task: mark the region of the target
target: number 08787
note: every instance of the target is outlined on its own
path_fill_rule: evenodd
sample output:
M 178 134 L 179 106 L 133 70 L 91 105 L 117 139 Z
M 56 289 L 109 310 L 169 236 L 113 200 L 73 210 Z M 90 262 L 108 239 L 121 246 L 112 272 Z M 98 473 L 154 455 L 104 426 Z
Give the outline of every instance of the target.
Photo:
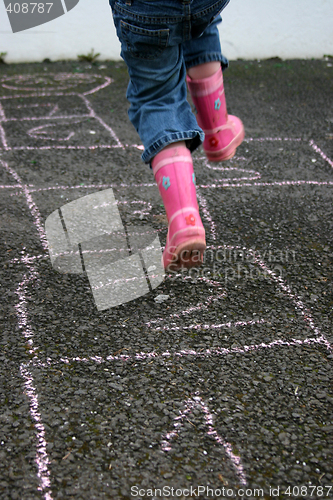
M 7 6 L 6 11 L 10 13 L 28 13 L 37 13 L 41 14 L 46 13 L 47 15 L 50 11 L 53 5 L 53 3 L 39 2 L 35 3 L 31 2 L 29 3 L 11 3 Z

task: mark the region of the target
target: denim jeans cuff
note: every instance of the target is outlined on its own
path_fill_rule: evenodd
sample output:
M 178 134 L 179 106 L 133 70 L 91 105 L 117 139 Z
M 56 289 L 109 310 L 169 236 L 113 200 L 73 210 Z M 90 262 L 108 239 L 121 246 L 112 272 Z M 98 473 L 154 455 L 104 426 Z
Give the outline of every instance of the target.
M 155 155 L 160 152 L 163 148 L 172 143 L 181 141 L 185 141 L 187 147 L 192 153 L 204 140 L 205 135 L 203 131 L 200 129 L 184 132 L 176 132 L 163 137 L 157 141 L 152 144 L 148 149 L 144 151 L 141 158 L 145 163 L 149 164 Z
M 189 60 L 185 60 L 186 68 L 186 69 L 190 69 L 192 67 L 210 62 L 219 61 L 221 62 L 222 70 L 226 69 L 229 65 L 228 59 L 225 57 L 220 53 L 216 52 L 217 53 L 208 53 Z

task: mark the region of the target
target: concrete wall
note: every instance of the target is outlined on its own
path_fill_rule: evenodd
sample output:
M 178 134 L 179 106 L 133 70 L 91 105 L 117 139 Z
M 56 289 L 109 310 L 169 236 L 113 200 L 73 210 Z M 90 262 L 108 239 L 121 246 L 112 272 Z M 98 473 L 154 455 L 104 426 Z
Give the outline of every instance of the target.
M 277 2 L 268 0 L 232 0 L 223 13 L 223 23 L 220 30 L 223 53 L 230 59 L 260 59 L 278 56 L 282 58 L 322 58 L 324 54 L 333 54 L 333 0 L 281 0 Z M 5 9 L 4 2 L 0 0 L 0 52 L 7 52 L 6 62 L 42 61 L 45 57 L 53 60 L 76 59 L 78 54 L 87 54 L 92 48 L 101 54 L 100 59 L 119 59 L 120 46 L 115 33 L 108 0 L 80 0 L 78 5 L 64 15 L 46 24 L 13 34 Z

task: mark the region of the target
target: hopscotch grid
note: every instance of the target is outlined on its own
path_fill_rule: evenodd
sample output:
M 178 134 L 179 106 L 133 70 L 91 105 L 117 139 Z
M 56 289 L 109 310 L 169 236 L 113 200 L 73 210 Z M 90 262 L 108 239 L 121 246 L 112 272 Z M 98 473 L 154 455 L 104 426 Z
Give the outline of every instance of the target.
M 55 115 L 57 116 L 50 115 L 38 117 L 32 117 L 14 118 L 10 118 L 3 120 L 5 123 L 14 122 L 35 121 L 41 121 L 60 120 L 64 120 L 79 119 L 77 118 L 84 120 L 84 119 L 93 117 L 93 116 L 90 112 L 89 114 L 69 115 Z
M 186 357 L 191 357 L 200 359 L 210 357 L 224 357 L 236 354 L 251 354 L 263 350 L 277 348 L 288 348 L 294 346 L 301 346 L 322 345 L 328 352 L 332 352 L 332 345 L 327 341 L 326 336 L 322 335 L 319 337 L 310 337 L 303 339 L 299 339 L 293 338 L 287 341 L 281 339 L 275 340 L 269 343 L 265 343 L 245 345 L 241 347 L 223 348 L 216 348 L 199 351 L 192 349 L 183 349 L 173 352 L 167 351 L 159 353 L 155 351 L 135 353 L 135 354 L 114 355 L 110 354 L 105 357 L 99 356 L 82 357 L 78 356 L 74 357 L 61 357 L 57 360 L 49 358 L 43 361 L 36 357 L 21 365 L 25 368 L 33 367 L 38 368 L 44 368 L 77 362 L 94 362 L 98 364 L 110 363 L 119 361 L 128 362 L 144 361 L 154 359 L 174 359 Z M 258 321 L 258 324 L 262 324 L 264 321 Z
M 71 115 L 63 115 L 53 116 L 35 117 L 13 118 L 5 118 L 0 121 L 6 123 L 11 122 L 34 121 L 43 121 L 66 120 L 68 123 L 61 123 L 61 125 L 69 125 L 76 123 L 84 122 L 86 119 L 91 118 L 95 119 L 110 135 L 117 145 L 110 145 L 84 146 L 86 147 L 78 146 L 46 146 L 36 147 L 33 149 L 71 149 L 75 148 L 82 149 L 87 149 L 118 148 L 125 149 L 125 148 L 116 135 L 111 127 L 110 127 L 96 114 L 87 98 L 82 94 L 77 94 L 84 102 L 89 111 L 89 114 Z M 24 150 L 28 148 L 26 146 L 10 147 L 6 141 L 5 134 L 3 127 L 0 124 L 1 128 L 0 131 L 2 142 L 6 151 L 15 150 Z M 46 127 L 42 125 L 28 131 L 28 135 L 33 132 Z M 39 139 L 62 141 L 62 139 L 47 138 L 39 137 Z M 47 125 L 50 126 L 56 126 L 56 124 Z
M 30 400 L 31 415 L 38 424 L 36 427 L 38 439 L 37 455 L 36 460 L 38 468 L 38 476 L 40 480 L 40 488 L 45 492 L 44 499 L 53 499 L 49 490 L 49 478 L 50 474 L 48 466 L 49 460 L 46 450 L 45 429 L 42 423 L 41 416 L 39 411 L 38 400 L 35 396 L 37 391 L 34 385 L 32 374 L 29 379 L 25 376 L 25 381 L 26 393 Z M 208 355 L 234 353 L 244 353 L 253 350 L 284 345 L 288 343 L 281 341 L 275 341 L 269 345 L 262 344 L 257 346 L 245 346 L 242 348 L 234 348 L 231 350 L 219 350 L 202 352 L 198 353 L 192 350 L 179 352 L 174 354 L 175 356 L 194 355 L 205 357 Z M 153 352 L 151 353 L 137 353 L 134 358 L 136 360 L 147 358 L 157 358 L 157 353 Z M 317 343 L 322 343 L 327 346 L 327 340 L 322 336 L 313 341 Z M 311 343 L 311 340 L 298 341 L 294 339 L 295 345 L 301 345 L 307 343 Z M 131 359 L 130 355 L 125 357 L 120 356 L 112 358 L 126 360 Z M 162 358 L 169 357 L 173 354 L 168 352 L 160 354 Z M 18 315 L 26 319 L 24 314 L 18 310 Z M 40 361 L 35 359 L 33 362 L 40 366 Z M 103 362 L 102 357 L 96 361 L 99 363 Z M 25 319 L 24 326 L 29 327 Z M 80 358 L 77 358 L 76 361 L 84 361 Z M 111 356 L 106 359 L 111 362 Z M 26 368 L 23 364 L 22 369 Z M 97 359 L 92 357 L 91 360 Z M 313 324 L 309 325 L 313 328 Z M 25 337 L 28 337 L 27 332 Z M 29 386 L 27 381 L 29 380 Z
M 25 391 L 30 403 L 30 414 L 35 427 L 37 442 L 35 462 L 37 466 L 37 476 L 39 480 L 39 484 L 38 488 L 43 494 L 45 500 L 52 500 L 52 496 L 49 466 L 50 462 L 46 447 L 45 430 L 39 408 L 38 395 L 34 380 L 31 373 L 21 364 L 20 369 L 21 376 L 24 380 Z M 23 183 L 19 175 L 6 163 L 0 159 L 0 163 L 3 167 L 16 181 L 26 199 L 27 204 L 34 220 L 34 224 L 37 229 L 44 251 L 47 251 L 47 241 L 44 228 L 41 222 L 41 217 L 37 206 L 33 200 L 30 192 L 28 186 Z M 25 290 L 28 282 L 24 279 L 18 286 L 17 291 L 19 301 L 16 307 L 18 322 L 29 347 L 29 352 L 36 357 L 34 353 L 33 340 L 34 333 L 28 321 L 27 306 L 27 302 L 25 296 Z M 4 148 L 8 149 L 5 132 L 0 122 L 0 135 Z M 116 138 L 117 145 L 123 146 L 110 128 L 106 126 L 106 128 L 112 136 Z M 1 105 L 1 120 L 6 119 Z M 33 274 L 30 278 L 36 279 L 36 274 L 33 269 Z M 85 104 L 89 103 L 88 99 L 84 96 Z M 111 84 L 111 79 L 107 79 L 107 84 Z M 94 113 L 91 107 L 90 113 Z M 101 125 L 105 123 L 100 120 Z M 99 89 L 104 87 L 100 85 Z
M 28 369 L 29 365 L 38 367 L 47 366 L 62 362 L 67 364 L 74 361 L 84 362 L 86 361 L 105 362 L 102 357 L 76 358 L 62 358 L 56 361 L 52 360 L 45 364 L 34 354 L 33 339 L 34 333 L 29 323 L 26 296 L 27 287 L 33 280 L 38 278 L 38 271 L 30 267 L 30 276 L 25 276 L 17 289 L 18 298 L 17 311 L 18 322 L 28 343 L 30 353 L 35 356 L 30 362 L 21 364 L 20 372 L 24 382 L 25 391 L 30 401 L 30 413 L 35 425 L 37 441 L 36 453 L 37 475 L 39 479 L 39 490 L 43 493 L 45 500 L 52 500 L 49 466 L 50 462 L 46 447 L 45 430 L 40 413 L 37 392 L 32 374 Z M 184 350 L 174 353 L 166 352 L 159 355 L 155 352 L 147 353 L 137 353 L 133 356 L 123 355 L 106 357 L 106 361 L 134 359 L 138 360 L 160 357 L 166 358 L 173 356 L 208 356 L 225 354 L 244 353 L 269 348 L 295 345 L 322 344 L 331 351 L 332 347 L 326 338 L 315 325 L 310 312 L 306 308 L 301 300 L 282 279 L 274 274 L 261 259 L 259 253 L 252 251 L 257 265 L 264 269 L 287 297 L 295 304 L 295 308 L 300 312 L 304 320 L 315 333 L 315 338 L 295 339 L 289 341 L 277 340 L 268 344 L 264 343 L 237 348 L 209 350 L 197 352 L 193 350 Z M 31 195 L 33 191 L 30 186 L 23 184 L 18 174 L 4 162 L 0 160 L 1 165 L 19 184 L 12 186 L 0 186 L 3 189 L 10 189 L 19 187 L 25 197 L 39 235 L 44 250 L 47 251 L 47 242 L 39 211 Z M 230 459 L 233 450 L 217 434 L 213 426 L 212 417 L 200 396 L 196 396 L 187 400 L 188 406 L 191 401 L 201 405 L 205 414 L 207 424 L 210 428 L 210 432 L 224 447 Z M 210 215 L 205 198 L 201 196 L 200 202 L 210 226 L 213 239 L 216 239 L 214 222 Z M 244 142 L 283 141 L 301 141 L 301 138 L 249 138 Z M 25 97 L 36 97 L 61 95 L 79 95 L 75 93 L 52 93 L 38 92 Z M 117 142 L 117 146 L 125 149 L 112 129 L 99 119 L 101 124 Z M 254 185 L 286 185 L 298 182 L 309 184 L 313 181 L 284 181 L 280 183 L 254 183 Z M 326 161 L 333 167 L 331 160 L 310 140 L 310 146 Z M 86 96 L 103 88 L 111 83 L 111 78 L 105 77 L 108 81 L 92 90 L 86 92 L 81 96 Z M 12 149 L 7 146 L 5 131 L 0 123 L 0 137 L 2 141 L 4 150 Z M 226 182 L 225 184 L 199 187 L 238 187 L 252 185 L 243 183 L 234 185 Z M 45 256 L 28 257 L 18 258 L 28 266 L 28 260 L 36 260 Z M 0 122 L 5 120 L 3 109 L 0 102 Z M 54 187 L 50 188 L 42 188 L 42 190 L 57 189 L 73 189 L 73 187 Z M 85 97 L 85 102 L 90 112 L 95 113 L 89 102 Z M 7 99 L 23 96 L 18 94 L 17 96 L 5 96 L 0 99 Z M 255 324 L 261 324 L 265 319 L 256 320 Z M 230 327 L 232 323 L 228 323 L 219 327 Z M 246 485 L 246 478 L 242 475 L 242 482 Z M 318 185 L 329 185 L 333 184 L 329 182 Z M 23 149 L 29 150 L 37 148 L 27 147 Z M 242 466 L 239 458 L 238 467 Z M 252 180 L 243 178 L 238 180 Z M 72 149 L 66 147 L 60 149 Z M 104 147 L 112 147 L 108 145 Z
M 301 186 L 311 185 L 316 186 L 333 186 L 333 181 L 303 181 L 280 181 L 269 183 L 248 183 L 232 184 L 228 183 L 208 185 L 197 185 L 198 190 L 199 189 L 236 188 L 249 187 L 260 187 L 277 186 L 281 187 L 296 186 L 296 185 Z M 29 189 L 30 193 L 56 190 L 60 190 L 89 189 L 113 188 L 117 189 L 122 188 L 127 188 L 156 187 L 156 184 L 152 183 L 130 184 L 115 184 L 111 183 L 109 184 L 105 184 L 70 186 L 52 186 L 41 188 L 37 188 L 33 185 L 27 185 L 27 187 L 32 186 L 32 189 Z M 17 185 L 0 185 L 0 189 L 12 189 L 21 187 Z M 10 193 L 10 196 L 21 196 L 20 192 Z M 197 194 L 199 200 L 200 193 L 199 191 Z M 203 212 L 205 206 L 201 205 Z M 201 197 L 204 203 L 205 198 Z
M 204 160 L 205 167 L 214 170 L 226 171 L 235 170 L 243 172 L 247 172 L 255 174 L 253 177 L 225 178 L 215 180 L 216 184 L 199 184 L 197 189 L 224 188 L 261 187 L 275 186 L 286 187 L 295 185 L 304 186 L 308 185 L 321 186 L 333 186 L 333 181 L 296 180 L 267 182 L 244 182 L 255 180 L 261 178 L 260 173 L 253 170 L 241 169 L 237 167 L 212 167 L 205 157 L 198 157 L 194 160 Z M 91 189 L 89 188 L 99 189 L 103 188 L 154 187 L 156 183 L 124 184 L 118 184 L 110 183 L 108 184 L 96 184 L 72 186 L 51 186 L 40 188 L 30 185 L 31 192 L 35 192 L 61 189 L 65 190 L 70 189 Z M 122 143 L 115 145 L 79 146 L 49 146 L 35 147 L 23 146 L 15 149 L 31 150 L 38 149 L 48 150 L 53 149 L 104 149 L 123 148 Z M 313 139 L 308 143 L 324 160 L 333 165 L 332 161 L 314 144 Z M 141 149 L 141 146 L 135 144 L 125 146 Z M 257 140 L 262 142 L 265 140 L 274 140 L 271 138 L 262 138 Z M 8 188 L 10 189 L 13 187 L 0 185 L 0 189 Z M 11 196 L 19 195 L 17 193 L 12 193 Z M 276 140 L 287 140 L 288 138 L 283 139 L 279 138 Z M 16 148 L 7 147 L 8 150 Z M 247 159 L 240 157 L 241 161 Z M 219 183 L 222 179 L 225 182 Z M 232 182 L 237 180 L 242 182 Z M 302 139 L 294 139 L 298 141 Z
M 208 428 L 207 434 L 213 437 L 218 444 L 222 445 L 234 468 L 240 480 L 240 484 L 246 485 L 247 483 L 243 467 L 240 460 L 240 457 L 235 455 L 232 450 L 232 446 L 219 435 L 216 430 L 213 421 L 213 416 L 207 406 L 199 395 L 199 392 L 196 392 L 193 397 L 188 399 L 184 402 L 185 406 L 185 410 L 179 412 L 179 416 L 175 418 L 174 426 L 174 430 L 166 434 L 162 442 L 161 446 L 164 451 L 171 451 L 170 441 L 178 435 L 182 422 L 186 418 L 186 415 L 192 411 L 196 407 L 200 408 L 204 415 L 205 423 Z
M 22 192 L 26 199 L 27 204 L 30 210 L 32 216 L 34 220 L 34 225 L 36 226 L 42 246 L 45 251 L 48 249 L 48 244 L 43 225 L 41 221 L 41 215 L 37 206 L 33 200 L 28 186 L 23 183 L 20 177 L 14 169 L 13 169 L 5 162 L 0 158 L 0 163 L 3 167 L 19 184 L 21 188 Z
M 313 150 L 321 156 L 324 160 L 325 161 L 332 167 L 333 167 L 333 161 L 330 159 L 328 157 L 314 142 L 312 139 L 309 141 L 309 145 L 313 148 Z
M 322 334 L 319 338 L 308 338 L 303 340 L 295 339 L 287 342 L 282 340 L 273 341 L 269 344 L 262 343 L 257 345 L 243 346 L 242 348 L 220 349 L 202 351 L 198 352 L 194 350 L 184 350 L 174 353 L 166 352 L 159 354 L 155 352 L 145 353 L 137 353 L 133 356 L 129 355 L 109 356 L 105 360 L 101 357 L 80 358 L 64 359 L 63 358 L 58 361 L 68 364 L 72 361 L 94 361 L 100 364 L 106 361 L 122 360 L 122 361 L 151 359 L 190 356 L 201 357 L 226 355 L 238 353 L 238 354 L 251 352 L 274 347 L 307 345 L 316 344 L 322 344 L 327 348 L 331 348 L 325 338 Z M 52 499 L 49 490 L 49 478 L 50 474 L 48 469 L 49 459 L 46 450 L 45 430 L 41 420 L 41 416 L 38 410 L 38 402 L 37 391 L 33 384 L 33 377 L 29 371 L 29 376 L 23 371 L 28 369 L 28 365 L 21 364 L 21 372 L 25 379 L 25 385 L 26 393 L 31 402 L 31 412 L 32 416 L 36 422 L 36 428 L 38 432 L 38 444 L 36 461 L 38 465 L 38 474 L 41 484 L 40 488 L 45 491 L 45 498 Z M 23 327 L 29 328 L 28 323 L 27 316 L 21 308 L 20 315 L 23 320 Z M 39 367 L 44 365 L 37 357 L 29 363 Z M 284 290 L 291 298 L 295 298 L 291 293 L 290 288 L 284 284 Z M 26 331 L 26 338 L 33 336 L 33 333 Z M 313 324 L 309 326 L 318 333 Z M 222 326 L 237 326 L 230 323 Z M 31 280 L 31 276 L 30 279 L 25 281 L 25 285 Z M 262 323 L 262 320 L 251 323 Z M 298 302 L 298 307 L 302 306 L 302 303 Z M 33 277 L 37 279 L 37 273 Z M 58 363 L 52 361 L 52 365 Z M 44 366 L 50 366 L 49 362 Z M 283 280 L 279 280 L 283 285 Z M 246 485 L 246 480 L 244 475 L 244 480 Z M 21 296 L 21 305 L 23 298 Z
M 47 146 L 33 147 L 25 146 L 9 147 L 0 148 L 0 152 L 1 150 L 10 151 L 30 151 L 37 150 L 41 151 L 46 150 L 86 150 L 109 149 L 115 149 L 120 148 L 125 149 L 120 145 L 104 145 L 82 146 L 71 146 L 63 145 L 65 146 L 59 145 L 49 145 Z
M 277 285 L 285 296 L 287 298 L 293 302 L 296 309 L 303 318 L 304 322 L 313 330 L 316 335 L 320 336 L 320 330 L 314 324 L 310 311 L 298 297 L 284 281 L 281 277 L 276 275 L 260 258 L 259 253 L 252 249 L 247 249 L 243 247 L 229 246 L 221 246 L 215 247 L 211 246 L 208 248 L 221 249 L 247 251 L 254 263 L 263 269 L 266 275 L 269 275 L 270 279 Z M 148 329 L 153 327 L 156 332 L 165 331 L 184 331 L 189 329 L 204 330 L 213 330 L 224 328 L 229 328 L 241 326 L 252 325 L 263 323 L 271 323 L 264 318 L 255 320 L 238 321 L 234 322 L 231 321 L 217 325 L 199 324 L 197 323 L 182 327 L 172 326 L 154 327 L 155 324 L 163 321 L 167 318 L 157 318 L 145 323 Z M 173 313 L 169 314 L 169 320 L 180 319 L 181 316 L 189 315 L 199 310 L 208 309 L 208 304 L 227 297 L 226 290 L 221 293 L 207 297 L 205 304 L 201 302 L 196 305 L 178 313 Z M 20 262 L 26 264 L 38 259 L 48 259 L 46 255 L 33 256 L 29 257 L 25 255 L 19 259 L 13 259 L 8 262 L 15 263 Z M 196 278 L 200 281 L 206 281 L 211 284 L 211 280 L 206 278 Z M 112 249 L 101 250 L 102 253 L 112 251 Z M 217 286 L 222 287 L 222 282 L 216 282 Z M 179 273 L 177 276 L 181 276 Z
M 6 141 L 5 137 L 5 133 L 1 124 L 1 122 L 17 121 L 32 120 L 39 120 L 64 119 L 68 120 L 75 117 L 86 118 L 90 117 L 96 119 L 99 123 L 110 135 L 114 139 L 116 143 L 115 147 L 125 149 L 121 142 L 111 127 L 110 127 L 97 115 L 92 107 L 90 102 L 86 96 L 96 92 L 111 84 L 114 81 L 109 77 L 104 76 L 105 83 L 100 85 L 89 91 L 81 93 L 70 92 L 70 93 L 59 92 L 55 93 L 40 93 L 27 95 L 9 96 L 0 97 L 0 100 L 6 98 L 23 98 L 52 96 L 61 96 L 74 95 L 80 97 L 85 104 L 89 112 L 88 114 L 78 115 L 71 115 L 67 116 L 65 115 L 58 117 L 53 116 L 39 117 L 31 117 L 15 119 L 6 118 L 3 108 L 0 101 L 0 135 L 5 150 L 11 150 Z M 89 75 L 90 77 L 101 78 L 99 75 Z M 48 73 L 42 76 L 43 78 L 50 75 Z M 98 147 L 106 147 L 110 145 L 102 145 Z M 3 77 L 2 82 L 7 79 Z M 84 79 L 82 75 L 81 79 Z M 59 146 L 55 147 L 59 149 Z
M 103 79 L 106 81 L 90 90 L 83 93 L 85 96 L 99 91 L 114 82 L 113 78 L 103 75 L 94 74 L 60 73 L 43 73 L 34 75 L 36 77 L 41 77 L 44 79 L 49 76 L 54 77 L 57 82 L 63 80 L 66 84 L 66 79 L 70 78 L 74 80 L 82 80 L 68 85 L 67 88 L 88 83 L 88 84 L 93 82 L 93 78 L 98 79 Z M 4 88 L 11 90 L 21 90 L 35 92 L 35 93 L 27 95 L 18 94 L 18 95 L 0 96 L 0 100 L 7 99 L 11 99 L 21 97 L 34 97 L 49 96 L 77 95 L 77 92 L 57 92 L 57 91 L 50 93 L 51 89 L 47 89 L 50 91 L 45 93 L 43 88 L 39 89 L 26 87 L 22 88 L 14 87 L 4 83 L 9 80 L 16 79 L 23 82 L 29 78 L 29 75 L 17 75 L 13 77 L 5 77 L 0 80 Z
M 247 183 L 231 184 L 227 182 L 222 184 L 201 185 L 197 185 L 198 190 L 203 189 L 232 188 L 255 187 L 262 187 L 277 186 L 281 187 L 296 186 L 305 186 L 309 185 L 318 186 L 333 186 L 333 181 L 304 181 L 300 180 L 298 181 L 280 181 L 269 183 Z M 112 188 L 116 189 L 125 188 L 123 189 L 129 188 L 156 187 L 156 183 L 126 184 L 115 184 L 112 183 L 108 184 L 85 185 L 71 186 L 50 186 L 37 189 L 35 185 L 27 185 L 30 193 L 56 190 L 60 190 L 91 189 L 103 189 Z M 0 189 L 15 189 L 20 188 L 20 185 L 0 185 Z M 13 192 L 8 196 L 21 196 L 22 193 L 18 192 Z M 199 195 L 200 197 L 200 190 L 197 194 L 200 203 Z M 205 206 L 201 205 L 203 212 Z M 201 197 L 204 203 L 205 198 Z

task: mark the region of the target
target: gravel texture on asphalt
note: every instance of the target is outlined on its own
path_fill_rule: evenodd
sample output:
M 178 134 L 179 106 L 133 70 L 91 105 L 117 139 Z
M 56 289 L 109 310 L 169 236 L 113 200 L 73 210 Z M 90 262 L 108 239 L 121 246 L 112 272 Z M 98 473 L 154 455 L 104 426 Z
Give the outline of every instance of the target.
M 332 308 L 333 155 L 332 62 L 328 59 L 308 61 L 233 61 L 224 75 L 228 110 L 243 120 L 247 137 L 232 160 L 215 164 L 206 162 L 202 148 L 193 154 L 199 204 L 208 239 L 203 268 L 168 275 L 156 289 L 125 304 L 101 311 L 97 310 L 87 274 L 60 273 L 51 266 L 45 233 L 45 218 L 72 200 L 112 187 L 123 222 L 130 233 L 131 226 L 154 229 L 164 246 L 167 229 L 166 217 L 151 170 L 141 160 L 140 141 L 127 116 L 126 89 L 128 78 L 124 63 L 107 62 L 94 64 L 66 62 L 1 66 L 0 91 L 0 280 L 2 303 L 0 314 L 0 500 L 68 499 L 199 498 L 333 498 L 333 463 Z

